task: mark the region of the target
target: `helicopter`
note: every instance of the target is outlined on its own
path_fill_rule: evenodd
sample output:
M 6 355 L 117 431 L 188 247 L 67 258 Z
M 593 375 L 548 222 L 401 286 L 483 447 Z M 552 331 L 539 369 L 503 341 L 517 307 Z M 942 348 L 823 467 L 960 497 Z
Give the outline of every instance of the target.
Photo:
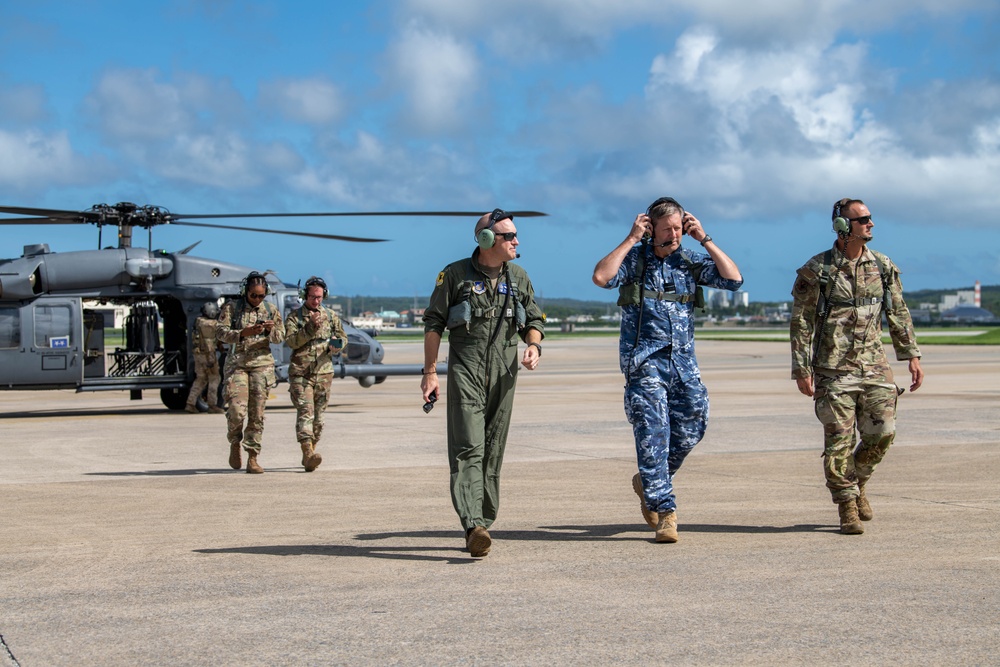
M 193 346 L 194 323 L 204 303 L 239 298 L 242 282 L 253 268 L 188 254 L 198 243 L 176 252 L 152 248 L 152 227 L 173 225 L 290 235 L 353 243 L 382 243 L 384 239 L 218 224 L 193 220 L 255 218 L 400 216 L 479 217 L 477 212 L 352 212 L 209 214 L 176 214 L 161 206 L 120 202 L 114 205 L 97 204 L 83 211 L 0 206 L 0 212 L 23 217 L 0 218 L 0 225 L 45 225 L 90 224 L 98 226 L 98 249 L 53 252 L 47 243 L 26 244 L 20 258 L 0 259 L 0 389 L 23 390 L 129 391 L 132 400 L 140 400 L 145 390 L 159 390 L 161 400 L 169 410 L 183 410 L 194 376 Z M 382 383 L 388 376 L 421 374 L 422 364 L 383 364 L 384 350 L 373 329 L 359 329 L 344 321 L 348 342 L 346 352 L 334 360 L 336 378 L 355 377 L 363 388 Z M 265 272 L 269 287 L 267 299 L 276 305 L 284 318 L 301 304 L 299 286 L 282 282 L 273 272 Z M 123 345 L 106 352 L 105 330 L 108 307 L 124 308 Z M 272 345 L 278 382 L 287 381 L 291 351 L 284 343 Z M 134 228 L 146 229 L 149 236 L 148 248 L 132 247 Z M 117 231 L 117 247 L 101 247 L 104 226 Z M 535 211 L 514 211 L 512 215 L 526 217 L 546 215 Z M 200 410 L 208 407 L 199 399 Z M 446 372 L 443 361 L 438 372 Z

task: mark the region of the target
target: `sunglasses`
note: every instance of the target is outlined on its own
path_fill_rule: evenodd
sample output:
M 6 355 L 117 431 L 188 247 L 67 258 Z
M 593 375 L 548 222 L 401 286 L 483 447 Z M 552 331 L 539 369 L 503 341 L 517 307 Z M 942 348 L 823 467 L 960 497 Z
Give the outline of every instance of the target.
M 859 222 L 862 224 L 869 224 L 872 220 L 872 216 L 868 215 L 854 218 L 847 218 L 851 222 Z
M 258 300 L 263 299 L 266 295 L 266 293 L 255 293 L 251 292 L 247 294 L 247 299 Z
M 495 233 L 495 238 L 502 238 L 508 242 L 514 240 L 517 235 L 517 231 L 513 232 Z

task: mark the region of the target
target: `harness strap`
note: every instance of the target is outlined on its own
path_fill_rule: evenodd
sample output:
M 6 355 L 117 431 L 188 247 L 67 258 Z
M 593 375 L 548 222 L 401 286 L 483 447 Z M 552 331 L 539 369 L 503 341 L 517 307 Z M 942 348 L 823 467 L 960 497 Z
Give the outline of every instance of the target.
M 883 302 L 883 297 L 879 296 L 880 297 L 858 297 L 851 301 L 830 301 L 829 304 L 833 306 L 848 307 L 859 307 L 879 304 Z

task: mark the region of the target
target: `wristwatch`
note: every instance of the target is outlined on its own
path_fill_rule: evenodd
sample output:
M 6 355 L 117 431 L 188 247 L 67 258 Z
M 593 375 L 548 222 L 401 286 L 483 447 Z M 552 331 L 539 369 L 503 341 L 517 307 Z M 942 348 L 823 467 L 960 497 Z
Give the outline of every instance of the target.
M 542 354 L 542 347 L 539 343 L 535 342 L 533 342 L 526 345 L 529 347 L 533 346 L 537 348 L 539 358 Z
M 706 234 L 704 238 L 700 241 L 700 244 L 704 247 L 708 242 L 712 241 L 712 237 L 711 236 Z

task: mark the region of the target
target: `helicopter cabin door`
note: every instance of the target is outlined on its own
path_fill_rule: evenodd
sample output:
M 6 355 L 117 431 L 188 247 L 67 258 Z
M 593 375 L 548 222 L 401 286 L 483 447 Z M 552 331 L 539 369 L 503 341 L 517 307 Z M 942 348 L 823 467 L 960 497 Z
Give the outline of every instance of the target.
M 20 307 L 0 306 L 0 362 L 3 384 L 13 387 L 53 387 L 76 388 L 81 384 L 83 376 L 82 331 L 82 307 L 80 298 L 54 297 L 42 297 Z

